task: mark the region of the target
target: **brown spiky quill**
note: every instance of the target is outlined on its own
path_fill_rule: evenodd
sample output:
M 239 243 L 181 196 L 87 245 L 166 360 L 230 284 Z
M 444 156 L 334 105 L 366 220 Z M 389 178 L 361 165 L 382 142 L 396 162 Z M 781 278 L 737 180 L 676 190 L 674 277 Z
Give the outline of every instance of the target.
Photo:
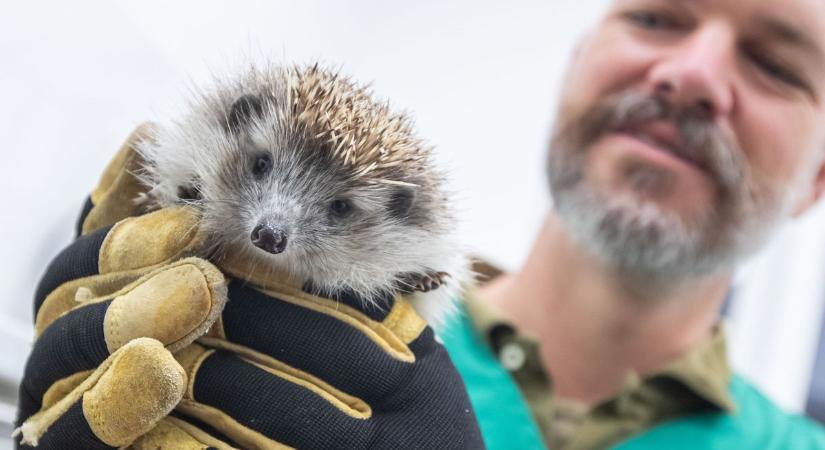
M 398 167 L 403 165 L 406 175 L 413 175 L 409 171 L 423 172 L 428 163 L 432 149 L 414 135 L 411 121 L 405 114 L 392 112 L 386 102 L 377 102 L 372 99 L 368 87 L 359 85 L 338 74 L 313 65 L 305 68 L 293 67 L 287 70 L 289 98 L 293 113 L 308 135 L 330 150 L 346 165 L 354 169 L 354 176 L 366 183 L 413 184 L 398 178 Z

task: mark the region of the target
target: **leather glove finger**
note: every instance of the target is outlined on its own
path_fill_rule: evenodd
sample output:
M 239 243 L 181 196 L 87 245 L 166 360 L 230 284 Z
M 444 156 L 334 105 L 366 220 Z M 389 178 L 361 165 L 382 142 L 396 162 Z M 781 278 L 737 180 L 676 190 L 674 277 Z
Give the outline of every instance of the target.
M 74 387 L 57 385 L 46 397 L 44 408 L 30 418 L 17 430 L 19 448 L 58 449 L 74 448 L 91 449 L 113 449 L 123 447 L 153 428 L 157 422 L 169 413 L 182 397 L 186 383 L 185 373 L 162 343 L 148 338 L 140 338 L 130 342 L 115 352 L 81 382 Z
M 36 290 L 34 306 L 36 336 L 40 334 L 57 318 L 77 305 L 78 290 L 86 297 L 99 297 L 114 292 L 148 272 L 162 265 L 183 257 L 196 254 L 203 245 L 203 237 L 199 229 L 199 216 L 194 210 L 185 207 L 165 209 L 141 216 L 125 219 L 77 239 L 55 257 L 48 266 Z
M 94 369 L 119 348 L 135 338 L 150 337 L 158 340 L 173 351 L 180 349 L 204 333 L 218 317 L 226 298 L 225 283 L 222 273 L 209 263 L 197 258 L 187 258 L 157 269 L 111 295 L 89 300 L 55 320 L 36 341 L 26 366 L 20 390 L 19 419 L 24 419 L 39 409 L 49 390 L 62 380 L 76 378 L 78 373 Z

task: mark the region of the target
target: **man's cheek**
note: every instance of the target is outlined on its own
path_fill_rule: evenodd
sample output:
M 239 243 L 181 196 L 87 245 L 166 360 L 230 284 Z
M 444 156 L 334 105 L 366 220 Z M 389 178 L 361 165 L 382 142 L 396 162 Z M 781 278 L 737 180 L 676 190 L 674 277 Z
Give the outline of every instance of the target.
M 790 104 L 786 102 L 762 100 L 758 102 L 752 96 L 749 104 L 742 104 L 740 108 L 740 116 L 736 118 L 736 133 L 754 182 L 760 184 L 777 185 L 788 184 L 788 189 L 799 176 L 803 176 L 813 161 L 812 157 L 818 146 L 825 150 L 825 129 L 821 125 L 825 120 L 821 114 L 814 114 L 805 111 L 797 105 Z
M 647 72 L 658 57 L 655 50 L 639 44 L 628 38 L 625 34 L 605 32 L 596 37 L 581 53 L 573 67 L 570 81 L 574 85 L 580 86 L 595 98 L 599 98 L 607 94 L 633 88 L 640 89 L 646 78 Z

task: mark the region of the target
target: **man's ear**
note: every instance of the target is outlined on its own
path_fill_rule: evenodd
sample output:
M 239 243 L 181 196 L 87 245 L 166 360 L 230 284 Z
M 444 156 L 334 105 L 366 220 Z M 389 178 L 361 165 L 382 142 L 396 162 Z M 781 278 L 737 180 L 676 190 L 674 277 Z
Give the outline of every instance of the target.
M 825 162 L 820 161 L 819 168 L 813 180 L 813 182 L 806 196 L 802 198 L 796 208 L 793 212 L 792 217 L 797 218 L 803 214 L 819 201 L 825 192 Z

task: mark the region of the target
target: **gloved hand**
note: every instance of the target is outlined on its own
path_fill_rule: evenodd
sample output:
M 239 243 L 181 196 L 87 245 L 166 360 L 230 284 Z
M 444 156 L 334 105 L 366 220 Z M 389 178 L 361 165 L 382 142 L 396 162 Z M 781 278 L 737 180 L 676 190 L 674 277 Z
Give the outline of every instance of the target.
M 218 317 L 226 298 L 226 284 L 223 274 L 209 262 L 196 258 L 180 259 L 196 253 L 203 245 L 196 215 L 185 209 L 179 208 L 137 217 L 138 209 L 134 201 L 141 189 L 133 175 L 139 164 L 132 146 L 150 130 L 142 126 L 130 137 L 109 166 L 85 206 L 78 225 L 78 234 L 85 232 L 52 261 L 38 287 L 35 296 L 35 332 L 37 337 L 20 386 L 18 424 L 22 426 L 18 442 L 39 443 L 39 448 L 111 448 L 126 445 L 153 428 L 183 397 L 187 376 L 170 352 L 183 348 L 202 335 Z
M 197 228 L 197 213 L 182 207 L 124 219 L 136 212 L 123 205 L 111 207 L 110 202 L 127 202 L 141 191 L 128 172 L 135 158 L 128 142 L 108 171 L 78 227 L 86 233 L 54 260 L 41 283 L 36 300 L 37 339 L 22 383 L 19 420 L 29 441 L 37 438 L 42 448 L 116 448 L 130 445 L 137 449 L 270 448 L 483 448 L 479 430 L 461 379 L 433 333 L 403 298 L 388 299 L 388 309 L 366 308 L 355 298 L 328 299 L 307 294 L 295 280 L 274 278 L 234 260 L 220 263 L 229 276 L 227 305 L 208 333 L 194 344 L 186 345 L 212 324 L 225 299 L 223 278 L 208 261 L 183 256 L 199 253 L 204 241 Z

